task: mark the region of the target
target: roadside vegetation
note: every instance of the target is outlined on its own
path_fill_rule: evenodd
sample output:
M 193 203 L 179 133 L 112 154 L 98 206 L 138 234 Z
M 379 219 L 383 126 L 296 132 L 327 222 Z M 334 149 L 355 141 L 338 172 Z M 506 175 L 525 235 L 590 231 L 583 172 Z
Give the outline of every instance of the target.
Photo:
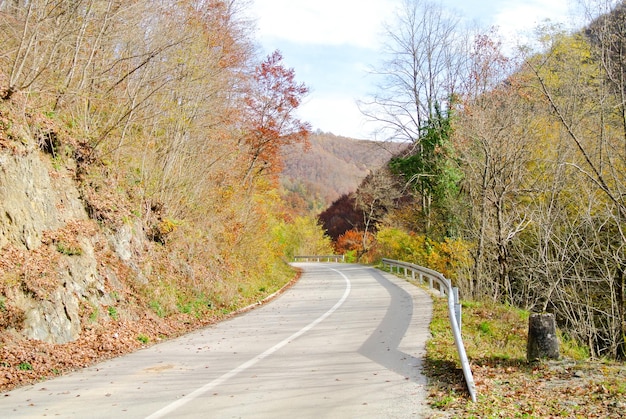
M 384 167 L 369 174 L 354 193 L 343 196 L 316 218 L 320 200 L 289 195 L 301 187 L 280 188 L 285 149 L 306 150 L 311 127 L 295 115 L 309 91 L 284 64 L 279 50 L 259 57 L 246 0 L 123 1 L 119 0 L 0 1 L 0 155 L 2 159 L 0 217 L 0 390 L 117 355 L 220 319 L 275 292 L 295 277 L 286 260 L 299 253 L 343 253 L 349 261 L 374 262 L 385 256 L 434 268 L 452 280 L 466 302 L 463 328 L 480 396 L 479 404 L 468 405 L 446 332 L 438 302 L 427 363 L 434 385 L 433 404 L 444 413 L 466 417 L 609 417 L 624 413 L 624 371 L 615 361 L 626 361 L 626 3 L 622 0 L 579 1 L 584 27 L 573 30 L 545 22 L 529 44 L 509 52 L 495 29 L 468 30 L 459 17 L 438 3 L 421 0 L 402 0 L 387 27 L 381 64 L 373 73 L 381 90 L 361 103 L 362 113 L 382 127 L 377 138 L 406 144 Z M 554 313 L 563 336 L 563 361 L 528 365 L 524 360 L 526 320 L 529 311 Z M 56 309 L 77 334 L 54 344 L 25 339 L 25 319 L 32 308 L 41 320 Z M 94 283 L 74 293 L 70 284 Z M 68 193 L 56 201 L 50 197 L 57 189 Z
M 282 148 L 292 146 L 307 148 L 311 127 L 294 114 L 308 93 L 308 87 L 296 79 L 295 71 L 285 66 L 280 52 L 259 53 L 247 1 L 58 0 L 52 1 L 0 1 L 0 161 L 0 390 L 90 364 L 225 318 L 235 311 L 264 299 L 293 280 L 296 275 L 285 256 L 304 251 L 326 253 L 332 249 L 313 215 L 298 213 L 285 203 L 278 178 L 283 167 Z
M 355 261 L 374 262 L 385 257 L 416 263 L 443 273 L 458 288 L 464 300 L 499 303 L 514 309 L 552 313 L 565 336 L 583 346 L 590 358 L 626 361 L 626 97 L 626 3 L 622 0 L 571 2 L 572 10 L 580 19 L 573 28 L 545 21 L 536 28 L 535 36 L 520 46 L 505 45 L 497 29 L 467 29 L 461 17 L 438 3 L 424 0 L 403 0 L 387 30 L 381 64 L 372 76 L 378 77 L 380 89 L 360 104 L 365 114 L 385 127 L 378 135 L 406 143 L 406 149 L 392 158 L 387 166 L 370 174 L 353 194 L 342 196 L 319 217 L 334 241 L 337 251 L 349 254 Z M 494 326 L 485 320 L 484 333 Z
M 559 360 L 530 363 L 526 362 L 526 348 L 529 312 L 501 304 L 462 302 L 462 333 L 478 394 L 476 403 L 471 402 L 466 388 L 448 320 L 446 299 L 433 296 L 434 311 L 430 329 L 432 337 L 428 340 L 424 371 L 430 380 L 429 403 L 435 412 L 434 418 L 622 418 L 626 409 L 626 365 L 606 359 L 590 361 L 588 349 L 579 346 L 560 332 L 561 356 Z

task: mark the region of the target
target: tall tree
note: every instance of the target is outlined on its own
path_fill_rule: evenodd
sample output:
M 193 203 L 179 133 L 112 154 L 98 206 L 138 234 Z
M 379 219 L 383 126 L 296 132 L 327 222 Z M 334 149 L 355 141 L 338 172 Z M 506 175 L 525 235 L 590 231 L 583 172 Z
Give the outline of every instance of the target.
M 467 53 L 466 36 L 461 32 L 460 18 L 443 8 L 440 4 L 426 0 L 403 0 L 395 15 L 395 20 L 386 27 L 386 42 L 383 52 L 385 58 L 379 67 L 373 71 L 380 81 L 376 94 L 368 101 L 360 102 L 361 111 L 370 119 L 382 125 L 381 132 L 385 139 L 410 142 L 419 145 L 423 127 L 435 116 L 437 106 L 447 110 L 448 101 L 456 95 L 464 72 Z
M 426 235 L 440 239 L 444 237 L 454 236 L 458 234 L 458 224 L 455 213 L 455 201 L 459 198 L 458 194 L 462 173 L 458 165 L 451 137 L 453 132 L 451 111 L 443 112 L 436 103 L 434 113 L 422 129 L 418 147 L 409 148 L 406 155 L 392 158 L 389 164 L 391 170 L 405 179 L 406 186 L 414 192 L 420 204 L 421 229 Z
M 602 325 L 594 330 L 592 350 L 610 351 L 613 356 L 626 358 L 626 300 L 624 296 L 626 289 L 626 259 L 623 252 L 626 247 L 626 234 L 623 227 L 626 214 L 626 134 L 624 94 L 626 88 L 625 73 L 624 34 L 626 11 L 622 3 L 609 13 L 602 15 L 591 23 L 586 33 L 572 36 L 557 34 L 551 37 L 546 54 L 527 60 L 527 66 L 535 77 L 537 87 L 550 108 L 554 120 L 562 130 L 565 139 L 576 152 L 574 158 L 567 163 L 576 169 L 581 182 L 589 183 L 592 193 L 587 205 L 593 208 L 593 216 L 581 206 L 581 219 L 589 222 L 586 226 L 596 233 L 589 236 L 602 242 L 607 251 L 600 251 L 595 242 L 584 242 L 584 250 L 577 249 L 575 254 L 588 254 L 588 258 L 580 260 L 597 279 L 598 287 L 588 284 L 585 278 L 575 275 L 578 290 L 584 289 L 589 298 L 579 306 L 586 307 L 571 318 L 584 318 L 587 323 Z
M 408 142 L 410 146 L 406 154 L 392 163 L 393 172 L 405 176 L 407 184 L 416 195 L 416 202 L 420 202 L 424 233 L 437 235 L 454 234 L 454 228 L 447 229 L 440 225 L 433 229 L 435 217 L 451 221 L 446 207 L 453 202 L 444 202 L 453 195 L 460 172 L 454 168 L 452 144 L 448 141 L 451 130 L 450 120 L 452 103 L 459 91 L 462 78 L 466 72 L 467 48 L 467 37 L 463 35 L 459 17 L 444 9 L 440 4 L 424 0 L 403 0 L 395 15 L 395 20 L 386 27 L 386 42 L 383 53 L 385 57 L 379 68 L 373 71 L 380 81 L 376 94 L 369 101 L 360 103 L 361 111 L 370 119 L 377 122 L 381 127 L 380 134 L 387 140 Z M 435 216 L 434 207 L 439 212 Z
M 311 128 L 309 124 L 297 118 L 295 112 L 308 92 L 308 88 L 305 84 L 295 82 L 295 70 L 286 68 L 282 63 L 283 57 L 279 51 L 275 51 L 256 67 L 253 77 L 254 84 L 245 99 L 245 115 L 248 126 L 244 141 L 249 150 L 250 160 L 246 174 L 246 178 L 266 172 L 274 176 L 282 169 L 281 148 L 288 144 L 307 143 Z

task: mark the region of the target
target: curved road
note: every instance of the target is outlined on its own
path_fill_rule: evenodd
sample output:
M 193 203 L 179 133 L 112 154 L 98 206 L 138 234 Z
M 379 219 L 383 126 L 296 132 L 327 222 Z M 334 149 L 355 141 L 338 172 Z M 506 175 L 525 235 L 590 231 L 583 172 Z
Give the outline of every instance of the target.
M 297 263 L 304 271 L 299 282 L 272 302 L 247 313 L 194 333 L 55 379 L 0 395 L 0 417 L 129 418 L 341 418 L 419 418 L 427 415 L 424 386 L 427 380 L 419 373 L 431 314 L 431 298 L 423 291 L 391 275 L 360 265 L 325 263 Z

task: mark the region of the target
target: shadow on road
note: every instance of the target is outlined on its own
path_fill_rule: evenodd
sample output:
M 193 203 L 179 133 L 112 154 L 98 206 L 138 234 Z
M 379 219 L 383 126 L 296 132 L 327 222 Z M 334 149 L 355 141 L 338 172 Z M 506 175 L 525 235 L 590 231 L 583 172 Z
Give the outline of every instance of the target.
M 399 346 L 411 323 L 413 312 L 413 298 L 408 292 L 386 279 L 383 274 L 375 269 L 371 269 L 372 276 L 387 290 L 391 298 L 391 302 L 385 316 L 373 334 L 363 343 L 358 352 L 364 356 L 392 371 L 407 378 L 411 381 L 421 384 L 426 384 L 427 380 L 421 373 L 423 360 L 399 350 Z

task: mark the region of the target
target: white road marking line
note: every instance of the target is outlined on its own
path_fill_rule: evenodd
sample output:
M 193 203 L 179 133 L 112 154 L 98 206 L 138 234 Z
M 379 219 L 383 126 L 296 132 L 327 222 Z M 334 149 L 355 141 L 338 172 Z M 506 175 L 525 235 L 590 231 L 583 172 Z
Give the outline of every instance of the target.
M 346 288 L 343 295 L 334 306 L 318 318 L 303 328 L 259 355 L 251 359 L 232 370 L 179 399 L 146 417 L 146 419 L 154 419 L 161 418 L 197 398 L 233 377 L 251 367 L 260 361 L 276 352 L 320 323 L 336 311 L 346 300 L 351 290 L 351 282 L 344 273 L 332 268 L 327 268 L 336 272 L 344 278 L 346 282 Z

